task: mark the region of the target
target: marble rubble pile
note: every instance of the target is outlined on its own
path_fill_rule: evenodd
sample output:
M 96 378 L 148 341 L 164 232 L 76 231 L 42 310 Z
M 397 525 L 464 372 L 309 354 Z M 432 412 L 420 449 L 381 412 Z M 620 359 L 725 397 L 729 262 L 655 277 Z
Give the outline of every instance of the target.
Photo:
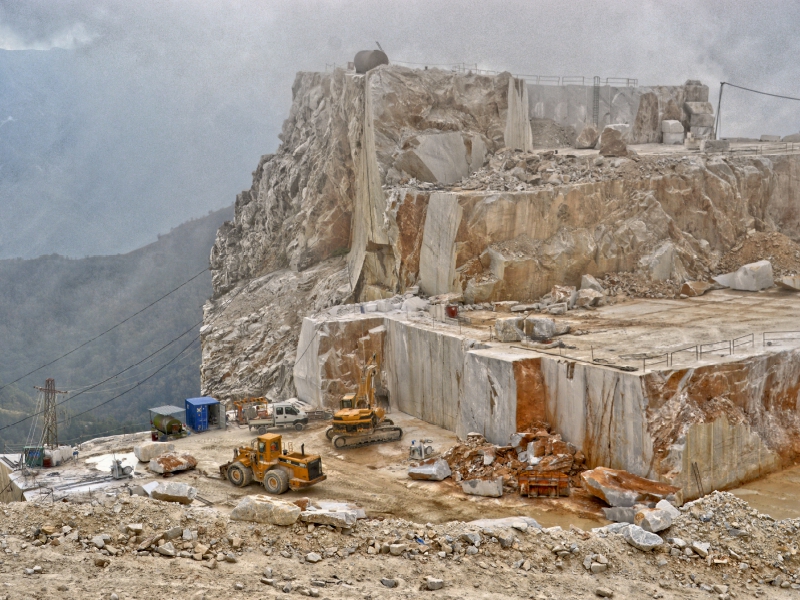
M 469 434 L 466 440 L 449 449 L 443 456 L 449 467 L 455 482 L 483 481 L 488 482 L 487 489 L 492 493 L 487 493 L 472 486 L 464 485 L 464 492 L 480 495 L 498 496 L 507 493 L 519 492 L 518 476 L 524 471 L 539 473 L 557 472 L 566 474 L 577 481 L 577 477 L 583 468 L 584 456 L 582 452 L 570 444 L 562 441 L 560 436 L 541 429 L 534 432 L 514 434 L 508 446 L 498 446 L 488 443 L 482 435 L 475 433 Z
M 723 600 L 746 596 L 783 597 L 778 590 L 800 590 L 799 550 L 800 519 L 774 520 L 729 493 L 716 492 L 678 508 L 670 507 L 672 525 L 653 534 L 637 524 L 617 523 L 585 531 L 575 527 L 543 527 L 528 516 L 421 524 L 395 518 L 357 518 L 349 528 L 298 519 L 286 526 L 235 520 L 218 510 L 168 504 L 134 496 L 97 495 L 90 505 L 62 502 L 54 504 L 14 503 L 5 506 L 0 516 L 4 569 L 10 569 L 25 587 L 59 578 L 58 590 L 93 596 L 129 595 L 146 582 L 135 580 L 142 568 L 147 577 L 167 562 L 177 578 L 192 573 L 193 583 L 219 596 L 226 590 L 272 592 L 315 597 L 348 593 L 353 584 L 346 576 L 330 577 L 331 568 L 342 574 L 355 567 L 371 574 L 358 583 L 375 594 L 392 587 L 414 594 L 420 590 L 445 589 L 465 596 L 464 580 L 470 587 L 509 591 L 531 574 L 538 589 L 560 579 L 567 590 L 579 586 L 602 597 L 624 596 L 634 587 L 651 590 L 647 596 L 663 594 L 684 595 L 701 592 Z M 203 566 L 215 572 L 207 579 L 191 565 Z M 15 594 L 17 581 L 9 577 L 7 592 Z M 578 570 L 585 575 L 570 578 Z

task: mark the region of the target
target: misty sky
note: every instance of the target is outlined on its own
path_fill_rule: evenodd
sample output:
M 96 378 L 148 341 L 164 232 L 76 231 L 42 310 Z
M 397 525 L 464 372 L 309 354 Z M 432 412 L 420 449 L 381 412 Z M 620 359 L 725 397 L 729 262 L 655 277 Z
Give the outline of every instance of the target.
M 297 70 L 325 70 L 328 64 L 344 65 L 359 49 L 371 49 L 378 40 L 392 61 L 434 64 L 467 62 L 483 68 L 529 74 L 637 77 L 641 85 L 680 84 L 692 77 L 709 84 L 715 104 L 720 80 L 800 98 L 800 36 L 800 4 L 793 2 L 642 2 L 485 1 L 465 2 L 401 1 L 209 1 L 6 0 L 0 8 L 0 259 L 56 252 L 71 256 L 125 252 L 144 244 L 182 222 L 233 202 L 236 193 L 247 187 L 260 155 L 276 150 L 278 133 L 291 103 L 291 84 Z M 763 132 L 784 135 L 800 131 L 800 103 L 774 100 L 727 89 L 723 106 L 723 135 L 760 136 Z

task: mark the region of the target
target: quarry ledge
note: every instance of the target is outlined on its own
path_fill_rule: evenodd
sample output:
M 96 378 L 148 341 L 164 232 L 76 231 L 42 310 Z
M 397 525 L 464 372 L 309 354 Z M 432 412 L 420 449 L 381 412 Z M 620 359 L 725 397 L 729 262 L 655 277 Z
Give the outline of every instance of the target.
M 438 321 L 426 312 L 383 312 L 326 314 L 305 318 L 298 348 L 307 349 L 295 365 L 294 378 L 300 399 L 333 408 L 343 392 L 351 390 L 365 356 L 378 355 L 382 366 L 381 383 L 391 407 L 456 433 L 460 438 L 475 430 L 495 444 L 507 444 L 512 433 L 545 423 L 585 453 L 587 467 L 608 466 L 680 486 L 688 499 L 715 489 L 728 488 L 778 470 L 795 459 L 800 433 L 795 415 L 799 391 L 790 383 L 800 375 L 800 335 L 774 333 L 800 315 L 800 297 L 776 290 L 753 294 L 723 290 L 687 300 L 642 300 L 573 313 L 560 320 L 571 325 L 573 333 L 560 337 L 566 348 L 536 348 L 523 342 L 501 343 L 492 338 L 494 319 L 508 314 L 475 311 L 460 321 Z M 698 344 L 729 342 L 701 348 Z M 696 345 L 697 352 L 679 350 Z M 736 338 L 733 355 L 728 351 Z

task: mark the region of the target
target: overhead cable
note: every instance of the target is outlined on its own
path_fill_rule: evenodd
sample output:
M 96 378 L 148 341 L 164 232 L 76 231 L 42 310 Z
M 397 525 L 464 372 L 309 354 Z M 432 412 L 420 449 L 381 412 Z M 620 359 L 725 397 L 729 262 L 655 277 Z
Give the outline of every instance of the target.
M 0 386 L 0 391 L 18 382 L 28 376 L 38 371 L 55 363 L 77 351 L 122 325 L 140 314 L 183 287 L 203 274 L 210 269 L 205 268 L 194 276 L 141 309 L 132 315 L 121 321 L 85 342 L 53 360 L 32 370 L 27 373 L 8 383 Z

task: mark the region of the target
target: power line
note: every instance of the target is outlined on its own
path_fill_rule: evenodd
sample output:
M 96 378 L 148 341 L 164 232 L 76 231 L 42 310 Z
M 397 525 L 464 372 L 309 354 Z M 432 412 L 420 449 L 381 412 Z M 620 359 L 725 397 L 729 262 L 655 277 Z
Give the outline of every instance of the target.
M 188 350 L 191 345 L 200 338 L 199 333 L 184 348 L 169 361 L 160 367 L 160 368 L 144 379 L 138 382 L 130 388 L 119 394 L 97 405 L 76 414 L 70 416 L 71 420 L 75 418 L 92 411 L 117 399 L 143 384 L 172 363 L 187 350 Z
M 755 93 L 768 96 L 784 99 L 792 100 L 796 101 L 800 101 L 800 98 L 777 94 L 770 93 L 753 89 L 740 86 L 727 82 L 721 82 L 721 85 L 727 85 L 736 88 Z
M 749 88 L 726 82 L 720 82 L 720 88 L 715 126 L 714 131 L 714 138 L 719 140 L 721 127 L 721 105 L 724 88 L 727 85 L 731 87 L 758 94 L 781 99 L 785 99 L 795 101 L 800 101 L 800 98 L 766 92 Z
M 196 328 L 203 321 L 200 321 L 184 332 L 154 352 L 138 362 L 109 377 L 102 381 L 97 383 L 58 403 L 57 406 L 62 404 L 67 401 L 75 398 L 102 384 L 107 382 L 121 374 L 137 366 L 174 343 L 181 338 Z M 0 431 L 19 424 L 42 413 L 42 410 L 0 428 Z M 163 366 L 146 378 L 148 379 L 163 368 Z M 167 363 L 166 364 L 172 363 L 172 360 Z
M 72 416 L 69 418 L 74 418 L 110 402 L 120 397 L 150 379 L 167 366 L 173 362 L 191 346 L 196 341 L 202 336 L 199 333 L 190 343 L 169 361 L 147 377 L 136 384 L 124 392 L 87 410 Z M 146 357 L 137 363 L 98 383 L 85 389 L 57 404 L 57 406 L 80 395 L 110 380 L 124 372 L 140 364 L 184 336 L 197 326 L 203 323 L 202 320 L 175 338 L 167 344 Z M 247 286 L 242 286 L 239 290 L 227 303 L 214 318 L 209 321 L 209 325 L 215 321 L 232 305 L 233 301 Z M 6 426 L 0 427 L 0 431 L 4 430 L 42 414 L 43 411 L 38 411 Z
M 205 268 L 191 278 L 149 304 L 137 312 L 80 345 L 51 361 L 32 370 L 18 378 L 0 387 L 0 391 L 18 382 L 28 376 L 42 369 L 51 365 L 68 356 L 106 334 L 124 324 L 183 287 L 210 269 Z

